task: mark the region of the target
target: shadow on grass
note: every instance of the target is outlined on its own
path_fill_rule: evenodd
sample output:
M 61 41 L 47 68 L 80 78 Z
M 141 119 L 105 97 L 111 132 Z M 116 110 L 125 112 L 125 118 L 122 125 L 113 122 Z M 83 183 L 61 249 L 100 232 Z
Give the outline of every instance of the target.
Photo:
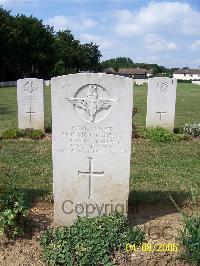
M 172 203 L 171 197 L 175 201 L 178 206 L 183 207 L 187 200 L 191 199 L 191 192 L 175 191 L 131 191 L 129 194 L 128 217 L 131 224 L 134 225 L 142 224 L 151 220 L 170 214 L 178 212 L 177 208 L 173 202 Z
M 14 111 L 10 110 L 11 109 L 5 106 L 1 106 L 0 109 L 0 113 L 1 115 L 5 115 L 9 113 L 16 113 Z
M 176 134 L 182 134 L 183 133 L 183 129 L 179 127 L 180 128 L 176 127 L 175 127 L 173 131 L 175 135 Z
M 16 192 L 20 192 L 24 193 L 25 197 L 25 200 L 29 208 L 30 207 L 34 204 L 34 203 L 38 201 L 42 201 L 50 198 L 48 190 L 36 189 L 18 188 L 14 188 Z M 8 190 L 12 191 L 13 189 L 12 187 L 6 186 L 0 186 L 0 191 Z
M 20 189 L 20 191 L 24 192 L 26 196 L 26 199 L 32 204 L 33 204 L 38 201 L 42 201 L 48 198 L 49 198 L 49 192 L 48 190 L 36 189 L 32 189 L 22 188 L 24 189 Z

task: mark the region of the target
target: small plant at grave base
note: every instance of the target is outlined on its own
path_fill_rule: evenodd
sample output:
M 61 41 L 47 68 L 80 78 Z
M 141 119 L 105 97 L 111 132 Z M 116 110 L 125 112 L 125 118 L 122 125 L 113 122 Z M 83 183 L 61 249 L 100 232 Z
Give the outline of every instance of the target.
M 6 235 L 9 237 L 18 237 L 23 235 L 24 234 L 24 230 L 25 224 L 28 218 L 29 212 L 28 206 L 25 199 L 25 194 L 21 192 L 15 191 L 17 190 L 13 188 L 9 188 L 0 194 L 0 235 Z
M 41 244 L 43 248 L 43 254 L 45 262 L 49 265 L 114 265 L 112 258 L 113 252 L 118 249 L 124 249 L 127 243 L 134 243 L 139 246 L 145 239 L 145 233 L 136 227 L 130 228 L 127 221 L 127 218 L 117 212 L 116 214 L 107 216 L 105 215 L 93 218 L 86 218 L 88 217 L 78 218 L 72 226 L 47 230 L 43 235 L 41 240 Z
M 39 130 L 27 129 L 9 129 L 5 131 L 2 134 L 1 138 L 4 139 L 15 139 L 24 137 L 25 138 L 30 138 L 36 140 L 40 139 L 44 137 L 44 133 L 43 131 L 38 129 Z
M 181 258 L 195 264 L 196 265 L 200 265 L 200 215 L 194 215 L 188 216 L 190 215 L 183 213 L 185 214 L 182 214 L 184 224 L 184 228 L 180 232 L 179 236 L 179 240 L 184 249 L 183 250 L 181 254 Z
M 12 128 L 14 129 L 8 129 L 2 133 L 2 134 L 1 138 L 6 139 L 14 139 L 18 137 L 18 129 Z
M 200 123 L 188 123 L 190 124 L 185 124 L 183 128 L 183 131 L 184 133 L 193 137 L 200 137 Z
M 32 134 L 32 132 L 35 130 L 28 128 L 25 129 L 24 130 L 23 128 L 24 134 L 25 132 L 24 137 L 31 138 Z
M 185 139 L 185 136 L 182 134 L 175 134 L 172 132 L 164 128 L 160 128 L 159 127 L 155 128 L 143 128 L 139 130 L 139 135 L 143 138 L 152 140 L 156 142 L 168 142 L 179 141 Z
M 45 132 L 50 133 L 52 133 L 52 121 L 50 121 L 45 129 Z
M 31 138 L 35 140 L 36 140 L 40 139 L 44 137 L 44 132 L 41 130 L 33 130 L 31 134 Z
M 26 130 L 24 129 L 17 129 L 17 137 L 20 138 L 26 137 Z

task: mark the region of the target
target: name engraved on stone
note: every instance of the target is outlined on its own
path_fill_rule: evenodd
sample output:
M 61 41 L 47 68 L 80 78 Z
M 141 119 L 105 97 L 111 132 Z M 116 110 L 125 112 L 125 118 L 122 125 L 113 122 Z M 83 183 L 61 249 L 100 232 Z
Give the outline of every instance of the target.
M 64 131 L 63 134 L 65 137 L 65 141 L 66 147 L 67 149 L 75 152 L 86 153 L 100 153 L 104 152 L 111 153 L 116 153 L 120 152 L 120 146 L 121 134 L 117 133 L 113 131 L 112 127 L 93 127 L 93 128 L 85 126 L 75 126 L 69 131 Z M 125 154 L 127 152 L 123 151 L 121 151 Z
M 94 158 L 88 157 L 89 161 L 89 170 L 88 172 L 84 172 L 78 171 L 78 175 L 87 176 L 89 177 L 89 193 L 88 198 L 92 198 L 91 192 L 92 188 L 92 181 L 94 180 L 92 180 L 94 176 L 99 176 L 103 177 L 104 176 L 104 172 L 103 171 L 101 172 L 95 172 L 93 169 L 93 162 Z
M 109 111 L 112 105 L 117 103 L 120 100 L 109 98 L 109 97 L 108 93 L 105 88 L 95 84 L 87 84 L 79 89 L 75 95 L 76 96 L 72 97 L 66 98 L 69 102 L 73 104 L 76 111 L 80 116 L 83 120 L 90 122 L 97 122 L 103 120 L 109 113 Z M 102 118 L 97 118 L 97 113 L 103 110 L 107 110 L 106 115 Z M 79 111 L 82 109 L 88 115 L 83 115 L 83 113 Z M 81 95 L 85 95 L 85 97 L 80 97 Z M 104 95 L 106 96 L 102 97 L 100 97 Z

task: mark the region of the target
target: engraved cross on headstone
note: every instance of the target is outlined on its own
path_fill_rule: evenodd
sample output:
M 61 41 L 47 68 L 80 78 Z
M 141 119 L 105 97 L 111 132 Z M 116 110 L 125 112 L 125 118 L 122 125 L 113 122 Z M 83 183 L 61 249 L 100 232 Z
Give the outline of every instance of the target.
M 93 171 L 93 158 L 89 157 L 88 156 L 89 162 L 89 170 L 88 172 L 84 172 L 78 171 L 78 175 L 88 176 L 89 178 L 89 194 L 88 198 L 92 198 L 91 194 L 92 186 L 92 180 L 93 176 L 104 176 L 104 172 L 103 171 L 101 172 L 97 172 Z
M 30 111 L 25 113 L 29 114 L 30 120 L 30 125 L 32 121 L 32 114 L 34 114 L 36 113 L 31 110 L 31 105 L 30 107 Z
M 166 112 L 163 112 L 161 111 L 156 113 L 160 114 L 160 122 L 162 118 L 162 114 L 166 114 Z

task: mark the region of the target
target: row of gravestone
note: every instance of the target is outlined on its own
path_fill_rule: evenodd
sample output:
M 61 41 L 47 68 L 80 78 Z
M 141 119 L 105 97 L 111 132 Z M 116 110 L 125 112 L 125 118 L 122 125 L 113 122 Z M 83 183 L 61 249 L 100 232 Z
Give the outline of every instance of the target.
M 146 127 L 163 127 L 172 130 L 174 129 L 175 105 L 176 99 L 176 80 L 167 78 L 153 78 L 148 81 L 147 113 L 146 120 Z M 39 129 L 44 130 L 44 81 L 41 79 L 29 78 L 17 80 L 18 113 L 18 124 L 21 129 L 28 128 Z M 91 114 L 87 111 L 83 101 L 77 102 L 76 99 L 73 103 L 73 98 L 70 102 L 74 105 L 75 110 L 81 112 L 81 117 L 91 122 L 93 118 Z M 79 79 L 80 75 L 81 75 L 81 80 L 84 76 L 84 74 L 77 74 L 73 77 L 75 77 L 75 81 Z M 97 109 L 97 116 L 101 115 L 106 112 L 105 110 L 100 113 Z M 109 75 L 109 80 L 114 80 L 115 76 Z M 59 78 L 61 79 L 69 79 L 70 76 L 65 76 Z M 101 75 L 105 78 L 106 76 L 105 74 Z
M 133 83 L 132 79 L 115 75 L 84 73 L 51 78 L 52 127 L 52 148 L 54 189 L 54 210 L 55 224 L 60 225 L 72 224 L 77 216 L 93 216 L 120 211 L 126 214 L 129 188 L 131 145 L 132 121 L 133 93 Z M 170 129 L 174 127 L 175 104 L 176 98 L 176 80 L 167 78 L 154 78 L 149 80 L 147 108 L 147 126 L 162 126 Z M 18 115 L 19 128 L 25 128 L 44 129 L 44 81 L 37 79 L 23 79 L 17 81 Z

